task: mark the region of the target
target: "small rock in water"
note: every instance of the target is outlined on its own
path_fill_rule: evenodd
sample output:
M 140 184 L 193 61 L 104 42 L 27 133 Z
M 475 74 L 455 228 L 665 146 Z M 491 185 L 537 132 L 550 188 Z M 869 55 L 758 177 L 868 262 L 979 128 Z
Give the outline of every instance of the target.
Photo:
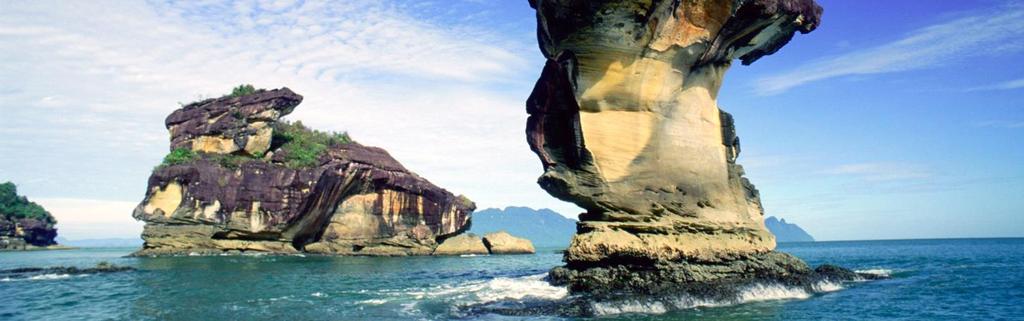
M 124 272 L 137 270 L 135 268 L 126 266 L 119 266 L 106 262 L 100 262 L 94 267 L 89 268 L 67 267 L 63 266 L 53 267 L 34 267 L 0 270 L 0 278 L 12 280 L 19 279 L 26 279 L 39 276 L 48 275 L 79 275 Z

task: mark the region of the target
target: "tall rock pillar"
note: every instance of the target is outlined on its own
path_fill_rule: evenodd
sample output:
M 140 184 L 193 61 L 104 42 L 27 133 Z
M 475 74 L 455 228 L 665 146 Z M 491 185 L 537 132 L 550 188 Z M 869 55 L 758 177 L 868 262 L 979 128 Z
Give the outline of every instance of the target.
M 527 103 L 527 139 L 533 151 L 540 157 L 545 170 L 538 183 L 553 196 L 585 208 L 577 232 L 565 255 L 568 270 L 579 272 L 592 268 L 619 266 L 629 270 L 645 270 L 672 265 L 727 264 L 774 255 L 775 239 L 765 228 L 757 190 L 743 176 L 743 168 L 735 162 L 740 151 L 731 116 L 718 108 L 717 97 L 725 72 L 736 58 L 746 65 L 778 50 L 798 32 L 808 33 L 817 26 L 823 9 L 811 0 L 530 0 L 536 10 L 539 45 L 548 61 Z

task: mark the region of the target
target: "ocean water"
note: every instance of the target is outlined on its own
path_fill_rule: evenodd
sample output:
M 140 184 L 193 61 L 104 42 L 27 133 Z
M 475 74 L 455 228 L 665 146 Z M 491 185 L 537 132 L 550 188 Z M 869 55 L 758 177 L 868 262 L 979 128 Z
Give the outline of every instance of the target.
M 125 258 L 133 249 L 109 249 L 0 253 L 0 270 L 24 267 L 67 266 L 89 267 L 103 261 L 135 267 L 138 271 L 88 275 L 48 274 L 0 278 L 0 320 L 449 320 L 572 320 L 555 316 L 514 317 L 475 313 L 466 307 L 481 304 L 512 304 L 564 299 L 568 291 L 542 281 L 547 270 L 561 263 L 557 249 L 540 249 L 536 255 L 500 256 L 379 258 L 361 257 L 284 256 Z M 780 245 L 780 250 L 791 253 L 815 265 L 828 262 L 858 270 L 889 274 L 892 279 L 822 287 L 817 294 L 765 285 L 748 289 L 737 302 L 700 302 L 683 298 L 674 306 L 629 300 L 595 307 L 604 314 L 593 319 L 602 320 L 1024 320 L 1024 239 L 962 239 L 796 243 Z

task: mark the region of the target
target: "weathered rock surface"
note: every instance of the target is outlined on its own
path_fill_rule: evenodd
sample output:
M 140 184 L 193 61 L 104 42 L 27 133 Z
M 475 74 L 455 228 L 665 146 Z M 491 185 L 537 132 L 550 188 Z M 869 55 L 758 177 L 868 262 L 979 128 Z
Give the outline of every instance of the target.
M 54 217 L 39 205 L 30 201 L 24 196 L 18 195 L 16 186 L 10 182 L 0 183 L 0 250 L 25 250 L 55 247 L 58 243 L 54 240 L 57 236 L 56 221 Z
M 545 171 L 537 182 L 552 195 L 588 210 L 580 216 L 577 232 L 565 254 L 568 269 L 555 271 L 552 277 L 576 290 L 592 292 L 605 288 L 639 291 L 699 283 L 712 284 L 746 280 L 751 274 L 772 278 L 811 271 L 800 260 L 772 252 L 776 240 L 765 228 L 759 194 L 736 162 L 740 150 L 732 116 L 720 110 L 716 101 L 723 76 L 735 58 L 747 65 L 780 49 L 797 32 L 808 33 L 818 25 L 822 9 L 812 0 L 637 0 L 619 1 L 531 0 L 537 12 L 539 47 L 548 60 L 528 102 L 527 139 L 533 151 L 540 157 Z
M 466 233 L 445 240 L 437 247 L 433 253 L 435 255 L 486 255 L 490 253 L 485 245 L 484 240 L 472 233 Z
M 159 167 L 150 176 L 145 198 L 135 210 L 133 216 L 146 223 L 142 237 L 146 243 L 137 255 L 234 253 L 244 251 L 283 253 L 305 252 L 352 255 L 424 255 L 432 253 L 439 240 L 467 230 L 474 204 L 464 197 L 454 195 L 406 169 L 382 149 L 349 142 L 328 146 L 314 166 L 297 168 L 286 166 L 281 156 L 285 154 L 272 142 L 276 121 L 300 104 L 302 97 L 285 88 L 235 98 L 227 97 L 190 104 L 172 113 L 166 121 L 171 133 L 171 150 L 188 146 L 199 154 L 195 160 L 182 164 Z M 241 157 L 244 161 L 236 166 L 225 166 L 220 160 L 226 156 Z M 275 153 L 272 157 L 253 158 L 265 152 Z
M 484 235 L 483 242 L 490 254 L 531 254 L 535 253 L 535 248 L 530 240 L 523 238 L 516 237 L 504 231 L 492 233 Z
M 708 299 L 720 299 L 719 296 L 731 295 L 745 285 L 758 283 L 765 284 L 782 284 L 790 286 L 809 287 L 824 279 L 802 261 L 788 254 L 775 252 L 747 256 L 741 260 L 731 260 L 718 263 L 685 263 L 685 269 L 670 265 L 666 266 L 655 266 L 644 269 L 631 265 L 616 265 L 586 269 L 578 271 L 566 268 L 555 268 L 550 275 L 552 283 L 569 285 L 572 291 L 584 292 L 600 296 L 610 296 L 623 292 L 650 295 L 668 295 L 681 292 L 696 295 L 704 294 Z
M 219 154 L 243 153 L 252 156 L 261 156 L 269 149 L 273 132 L 272 127 L 279 118 L 290 113 L 301 102 L 302 97 L 287 89 L 263 91 L 248 95 L 207 100 L 189 105 L 175 111 L 166 118 L 166 125 L 171 135 L 171 149 L 184 148 L 199 152 Z

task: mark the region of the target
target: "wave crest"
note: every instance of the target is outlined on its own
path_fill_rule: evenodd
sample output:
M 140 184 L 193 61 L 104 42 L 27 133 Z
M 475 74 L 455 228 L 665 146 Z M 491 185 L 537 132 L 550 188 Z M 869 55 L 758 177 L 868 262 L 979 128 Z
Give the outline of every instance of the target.
M 883 278 L 890 278 L 893 271 L 889 269 L 885 269 L 877 268 L 878 269 L 873 269 L 855 270 L 854 272 L 858 274 L 863 274 L 870 275 Z
M 58 280 L 72 277 L 72 274 L 61 273 L 49 273 L 45 274 L 34 275 L 29 277 L 22 277 L 18 278 L 6 277 L 0 279 L 0 282 L 28 281 Z M 84 274 L 80 276 L 85 276 Z
M 810 291 L 800 287 L 787 286 L 779 284 L 755 284 L 747 286 L 741 289 L 735 298 L 716 300 L 707 299 L 684 295 L 671 298 L 632 300 L 605 302 L 594 302 L 591 306 L 595 315 L 601 316 L 630 313 L 643 314 L 662 314 L 672 310 L 678 310 L 702 307 L 716 307 L 763 301 L 806 299 L 811 297 L 816 293 L 837 291 L 843 289 L 842 285 L 832 282 L 822 281 L 812 286 Z
M 472 281 L 454 285 L 446 285 L 425 291 L 417 296 L 430 298 L 443 297 L 451 297 L 462 303 L 471 304 L 489 303 L 498 301 L 531 299 L 544 300 L 559 300 L 568 296 L 568 289 L 564 287 L 553 286 L 545 280 L 547 273 L 513 278 L 500 277 L 485 281 Z

